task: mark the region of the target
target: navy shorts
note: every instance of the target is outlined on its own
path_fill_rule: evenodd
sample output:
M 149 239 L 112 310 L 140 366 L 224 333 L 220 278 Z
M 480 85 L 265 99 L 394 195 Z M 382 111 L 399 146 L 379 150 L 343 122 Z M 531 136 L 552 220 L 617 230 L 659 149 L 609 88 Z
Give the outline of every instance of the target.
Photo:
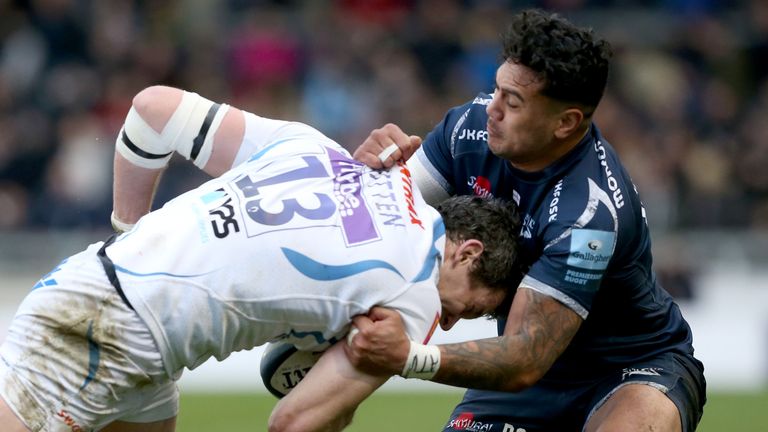
M 581 432 L 592 412 L 601 406 L 616 389 L 628 383 L 643 383 L 657 388 L 666 394 L 676 405 L 681 415 L 683 432 L 694 432 L 701 418 L 706 397 L 706 384 L 701 363 L 693 357 L 674 353 L 664 353 L 651 360 L 640 362 L 629 367 L 612 370 L 595 379 L 552 380 L 546 377 L 532 387 L 517 393 L 468 390 L 460 404 L 456 407 L 444 429 L 448 431 L 478 432 L 482 431 L 505 432 Z

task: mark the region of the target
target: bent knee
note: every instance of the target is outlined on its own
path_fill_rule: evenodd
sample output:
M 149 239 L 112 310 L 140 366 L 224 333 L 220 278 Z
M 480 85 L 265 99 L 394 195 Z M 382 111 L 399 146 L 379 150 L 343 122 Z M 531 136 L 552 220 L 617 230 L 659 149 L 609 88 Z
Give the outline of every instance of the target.
M 132 102 L 133 107 L 142 119 L 157 133 L 161 133 L 170 118 L 178 107 L 183 96 L 183 91 L 179 89 L 171 87 L 158 85 L 145 88 L 135 95 Z

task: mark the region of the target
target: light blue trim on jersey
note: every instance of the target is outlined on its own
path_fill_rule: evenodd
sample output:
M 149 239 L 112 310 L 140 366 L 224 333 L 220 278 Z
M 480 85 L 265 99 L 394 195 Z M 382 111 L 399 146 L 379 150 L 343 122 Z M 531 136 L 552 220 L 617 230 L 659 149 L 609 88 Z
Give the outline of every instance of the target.
M 289 334 L 282 339 L 285 339 L 289 337 L 293 337 L 298 339 L 302 339 L 309 336 L 314 337 L 318 344 L 324 344 L 327 342 L 333 344 L 338 341 L 335 337 L 332 337 L 328 340 L 326 340 L 321 331 L 310 331 L 306 332 L 296 331 L 292 329 L 287 333 Z
M 100 346 L 92 339 L 93 329 L 93 321 L 91 320 L 86 334 L 89 350 L 89 358 L 88 373 L 84 382 L 78 390 L 82 390 L 94 379 L 99 366 L 100 352 Z
M 346 156 L 350 156 L 348 154 L 344 154 L 346 151 L 340 146 L 336 143 L 330 140 L 325 137 L 328 141 L 325 143 L 320 142 L 320 136 L 312 134 L 305 134 L 303 135 L 297 135 L 280 139 L 268 145 L 259 151 L 248 158 L 247 162 L 251 162 L 256 160 L 260 158 L 269 151 L 277 146 L 286 142 L 292 141 L 303 138 L 309 138 L 318 142 L 316 143 L 323 147 L 327 147 L 326 143 L 332 143 L 334 144 L 333 148 L 337 150 L 341 149 L 343 154 Z M 338 149 L 336 148 L 338 145 Z
M 34 290 L 41 287 L 59 285 L 56 279 L 52 277 L 53 274 L 61 269 L 62 265 L 68 261 L 68 258 L 62 261 L 53 269 L 49 273 L 45 275 L 33 286 L 31 290 Z
M 295 137 L 290 137 L 292 138 L 287 138 L 279 140 L 271 144 L 270 144 L 250 157 L 247 162 L 251 162 L 258 159 L 264 155 L 265 153 L 269 151 L 276 146 L 287 141 L 295 139 Z
M 201 197 L 201 199 L 203 203 L 208 204 L 210 203 L 226 197 L 227 195 L 223 190 L 219 189 L 220 190 L 213 191 L 206 194 Z
M 414 283 L 423 281 L 430 277 L 432 273 L 437 261 L 440 257 L 440 253 L 435 245 L 435 241 L 445 235 L 445 226 L 441 218 L 435 221 L 433 228 L 433 239 L 432 246 L 421 270 L 411 282 Z
M 314 260 L 296 251 L 286 248 L 281 248 L 285 256 L 291 264 L 300 272 L 309 278 L 316 280 L 323 281 L 337 280 L 352 276 L 370 270 L 380 268 L 393 271 L 404 279 L 402 275 L 393 265 L 381 260 L 366 260 L 344 265 L 334 265 L 324 264 Z
M 131 271 L 121 266 L 115 265 L 115 270 L 124 273 L 134 276 L 144 277 L 159 276 L 168 276 L 178 278 L 191 278 L 204 276 L 215 272 L 215 270 L 204 273 L 198 274 L 183 275 L 175 274 L 164 272 L 142 273 Z

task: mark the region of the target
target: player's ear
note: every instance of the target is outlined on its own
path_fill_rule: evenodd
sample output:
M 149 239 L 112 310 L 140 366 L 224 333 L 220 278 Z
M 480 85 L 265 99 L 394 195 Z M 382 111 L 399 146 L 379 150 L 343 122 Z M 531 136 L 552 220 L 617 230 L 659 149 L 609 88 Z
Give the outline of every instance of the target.
M 484 249 L 484 245 L 480 240 L 474 239 L 463 240 L 456 250 L 456 257 L 458 262 L 462 264 L 472 264 L 482 253 Z
M 571 135 L 579 129 L 585 117 L 584 112 L 580 109 L 573 107 L 565 109 L 560 115 L 558 123 L 554 132 L 555 136 L 559 139 L 564 139 Z

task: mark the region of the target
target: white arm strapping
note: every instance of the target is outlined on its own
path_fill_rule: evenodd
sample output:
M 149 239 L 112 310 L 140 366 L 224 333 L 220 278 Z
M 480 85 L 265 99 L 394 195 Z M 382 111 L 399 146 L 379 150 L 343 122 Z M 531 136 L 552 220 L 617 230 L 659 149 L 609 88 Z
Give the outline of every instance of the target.
M 203 168 L 208 161 L 212 152 L 214 137 L 229 107 L 225 104 L 217 104 L 194 93 L 185 91 L 178 106 L 163 129 L 162 133 L 158 133 L 146 123 L 133 106 L 129 111 L 125 123 L 116 140 L 116 150 L 134 165 L 151 169 L 165 168 L 174 150 L 199 167 Z

